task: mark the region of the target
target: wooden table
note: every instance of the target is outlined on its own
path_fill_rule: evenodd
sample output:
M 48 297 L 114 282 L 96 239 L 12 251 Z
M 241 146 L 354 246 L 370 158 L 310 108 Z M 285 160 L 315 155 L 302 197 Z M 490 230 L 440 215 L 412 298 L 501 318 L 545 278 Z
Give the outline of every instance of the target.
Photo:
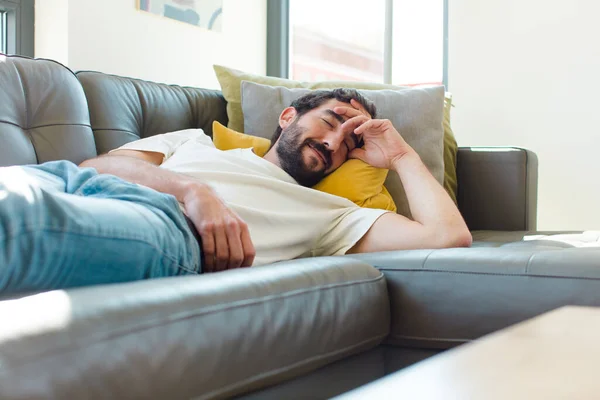
M 570 306 L 561 308 L 487 336 L 439 355 L 340 396 L 340 399 L 438 399 L 444 400 L 491 399 L 600 399 L 600 308 Z

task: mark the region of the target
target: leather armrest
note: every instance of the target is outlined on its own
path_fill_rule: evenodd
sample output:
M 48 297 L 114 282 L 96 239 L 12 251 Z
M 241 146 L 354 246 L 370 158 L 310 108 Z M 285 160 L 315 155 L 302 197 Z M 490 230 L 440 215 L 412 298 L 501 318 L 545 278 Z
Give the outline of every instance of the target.
M 600 269 L 597 264 L 600 257 L 600 232 L 566 233 L 547 235 L 536 233 L 526 234 L 522 232 L 502 235 L 498 242 L 478 243 L 471 248 L 429 249 L 396 251 L 365 254 L 354 254 L 347 256 L 375 266 L 384 273 L 388 287 L 391 317 L 390 335 L 383 344 L 405 348 L 446 349 L 465 343 L 566 304 L 596 307 L 600 306 Z
M 537 156 L 530 150 L 509 147 L 491 148 L 464 147 L 459 149 L 457 158 L 458 206 L 470 230 L 525 231 L 535 230 L 537 221 L 537 195 L 538 163 Z
M 51 292 L 0 302 L 0 399 L 25 398 L 226 398 L 277 383 L 311 371 L 342 358 L 375 347 L 389 334 L 389 302 L 383 274 L 370 265 L 349 258 L 331 257 L 298 260 L 272 265 L 197 276 L 177 277 Z

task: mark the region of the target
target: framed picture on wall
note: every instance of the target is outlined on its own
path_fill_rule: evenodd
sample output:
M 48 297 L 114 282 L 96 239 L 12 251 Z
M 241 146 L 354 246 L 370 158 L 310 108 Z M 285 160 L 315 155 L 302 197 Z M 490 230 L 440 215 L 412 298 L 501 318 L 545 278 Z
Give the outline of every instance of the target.
M 179 21 L 187 23 L 207 29 L 219 32 L 222 30 L 222 4 L 223 0 L 137 0 L 137 5 L 138 9 Z

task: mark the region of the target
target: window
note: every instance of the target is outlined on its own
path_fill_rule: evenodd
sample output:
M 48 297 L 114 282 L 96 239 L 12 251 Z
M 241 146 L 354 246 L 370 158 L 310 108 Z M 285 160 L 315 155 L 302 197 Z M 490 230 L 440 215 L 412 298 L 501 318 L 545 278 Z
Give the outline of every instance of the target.
M 392 48 L 391 65 L 391 83 L 398 85 L 429 84 L 442 84 L 444 74 L 444 5 L 443 0 L 393 0 Z
M 287 0 L 289 5 L 284 11 L 288 13 L 290 19 L 269 15 L 269 24 L 280 23 L 282 31 L 289 35 L 289 44 L 280 48 L 286 53 L 279 56 L 280 65 L 285 65 L 290 79 L 309 81 L 334 80 L 348 80 L 390 83 L 398 85 L 445 84 L 445 55 L 447 51 L 445 46 L 447 5 L 447 0 L 344 0 Z M 274 60 L 269 53 L 269 61 Z
M 17 54 L 34 57 L 34 0 L 0 0 L 0 52 L 7 54 Z
M 362 0 L 290 0 L 289 16 L 290 40 L 289 54 L 290 78 L 298 80 L 311 81 L 334 80 L 369 81 L 384 82 L 384 76 L 385 0 L 371 0 L 367 2 Z
M 0 11 L 0 53 L 6 53 L 7 51 L 7 29 L 6 12 Z

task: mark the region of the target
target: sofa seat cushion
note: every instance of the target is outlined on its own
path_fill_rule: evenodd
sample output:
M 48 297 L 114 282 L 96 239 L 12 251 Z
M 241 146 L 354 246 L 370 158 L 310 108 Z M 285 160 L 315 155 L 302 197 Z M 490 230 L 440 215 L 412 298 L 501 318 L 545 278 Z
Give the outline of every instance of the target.
M 350 256 L 374 265 L 386 275 L 391 305 L 392 321 L 389 344 L 427 348 L 450 348 L 564 305 L 600 306 L 600 232 L 562 233 L 555 234 L 530 232 L 513 233 L 475 232 L 473 236 L 476 240 L 472 248 L 391 252 Z
M 178 277 L 44 293 L 0 302 L 0 319 L 11 323 L 4 324 L 0 333 L 0 398 L 221 398 L 251 391 L 306 373 L 334 361 L 377 346 L 389 334 L 389 303 L 384 276 L 377 269 L 359 261 L 341 258 L 319 258 L 299 260 L 263 267 L 243 269 L 191 277 Z
M 556 232 L 548 231 L 474 231 L 472 234 L 474 243 L 472 247 L 526 247 L 531 248 L 554 247 L 564 248 L 573 247 L 595 247 L 600 246 L 600 232 L 596 231 L 589 231 L 585 232 L 573 231 Z

